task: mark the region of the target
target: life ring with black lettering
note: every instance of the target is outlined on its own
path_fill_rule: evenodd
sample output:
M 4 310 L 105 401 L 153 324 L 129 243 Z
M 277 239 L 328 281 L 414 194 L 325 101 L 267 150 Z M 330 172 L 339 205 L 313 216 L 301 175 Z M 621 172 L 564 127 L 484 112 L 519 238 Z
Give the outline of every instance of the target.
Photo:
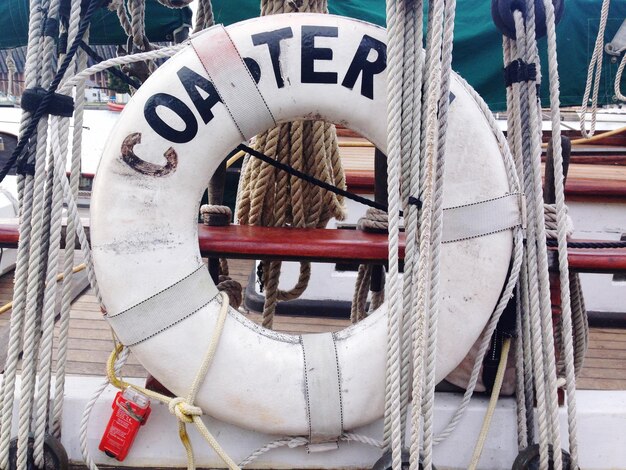
M 148 371 L 176 395 L 185 396 L 197 372 L 216 323 L 219 307 L 217 291 L 202 261 L 198 246 L 197 211 L 204 188 L 218 165 L 235 146 L 280 122 L 301 119 L 321 119 L 346 126 L 360 133 L 384 151 L 386 147 L 386 30 L 357 20 L 328 15 L 290 14 L 263 17 L 224 27 L 216 26 L 191 40 L 191 45 L 169 60 L 147 80 L 125 108 L 103 154 L 96 177 L 91 206 L 91 238 L 96 274 L 110 325 Z M 361 322 L 333 334 L 292 336 L 263 329 L 234 310 L 229 311 L 216 355 L 195 401 L 207 414 L 234 425 L 271 434 L 308 435 L 317 440 L 376 421 L 383 416 L 387 312 L 386 304 Z M 444 241 L 441 256 L 441 293 L 436 378 L 440 381 L 463 359 L 491 316 L 506 279 L 513 247 L 512 228 L 520 224 L 518 199 L 509 186 L 506 167 L 496 137 L 476 101 L 455 75 L 452 84 L 447 150 L 444 205 Z M 476 220 L 491 213 L 491 225 L 476 228 Z

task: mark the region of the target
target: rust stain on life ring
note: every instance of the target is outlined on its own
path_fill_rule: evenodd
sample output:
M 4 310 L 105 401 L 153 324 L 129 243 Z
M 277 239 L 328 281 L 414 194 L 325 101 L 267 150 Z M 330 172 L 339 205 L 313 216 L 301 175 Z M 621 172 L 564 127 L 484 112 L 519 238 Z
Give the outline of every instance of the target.
M 172 173 L 176 170 L 178 162 L 178 157 L 176 152 L 171 146 L 164 152 L 164 156 L 167 162 L 165 165 L 159 165 L 145 161 L 138 157 L 134 152 L 134 147 L 141 142 L 141 133 L 137 132 L 128 135 L 121 144 L 121 157 L 124 162 L 135 171 L 147 176 L 164 177 Z

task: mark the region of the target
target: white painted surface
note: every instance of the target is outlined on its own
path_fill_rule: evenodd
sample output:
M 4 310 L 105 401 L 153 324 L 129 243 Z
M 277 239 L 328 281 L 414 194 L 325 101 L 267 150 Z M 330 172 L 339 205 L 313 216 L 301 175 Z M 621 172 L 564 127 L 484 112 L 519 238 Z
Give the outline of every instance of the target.
M 591 470 L 626 469 L 626 391 L 577 391 L 580 462 L 581 468 Z M 184 450 L 178 439 L 176 420 L 163 405 L 153 404 L 150 418 L 140 431 L 124 465 L 145 467 L 186 466 Z M 309 454 L 302 448 L 273 450 L 259 458 L 250 468 L 370 468 L 380 455 L 380 451 L 362 444 L 341 442 L 338 450 Z M 487 405 L 487 398 L 474 398 L 456 432 L 446 441 L 435 448 L 434 463 L 439 470 L 467 468 Z M 513 398 L 499 400 L 479 469 L 509 469 L 517 453 L 515 404 Z M 62 442 L 72 461 L 82 462 L 79 441 L 79 425 L 84 407 L 103 379 L 90 377 L 69 377 L 66 386 Z M 241 461 L 256 449 L 272 441 L 278 437 L 248 431 L 211 419 L 206 419 L 207 427 L 235 461 Z M 98 464 L 120 465 L 97 449 L 111 412 L 111 406 L 116 390 L 110 386 L 96 404 L 88 429 L 88 446 L 91 454 Z M 442 429 L 460 401 L 460 395 L 438 393 L 435 402 L 435 429 Z M 196 454 L 198 467 L 221 468 L 223 464 L 208 447 L 193 427 L 189 427 L 189 432 Z M 379 422 L 357 431 L 374 439 L 381 439 L 382 428 Z M 562 432 L 566 433 L 566 409 L 560 407 Z M 566 437 L 562 445 L 566 448 Z

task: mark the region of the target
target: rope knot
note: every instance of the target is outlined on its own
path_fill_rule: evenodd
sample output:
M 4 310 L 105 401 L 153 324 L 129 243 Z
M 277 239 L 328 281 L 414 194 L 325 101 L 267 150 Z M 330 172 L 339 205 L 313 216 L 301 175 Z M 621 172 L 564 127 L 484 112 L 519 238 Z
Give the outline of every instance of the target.
M 558 239 L 558 224 L 556 206 L 553 204 L 544 204 L 544 216 L 545 220 L 546 234 L 547 238 L 552 239 Z M 574 231 L 574 226 L 573 222 L 571 218 L 567 213 L 567 206 L 565 206 L 566 218 L 566 232 L 568 239 Z
M 359 219 L 357 226 L 358 229 L 363 230 L 367 232 L 386 232 L 388 229 L 387 212 L 379 209 L 373 208 L 369 208 L 366 212 L 365 216 Z
M 180 397 L 176 397 L 171 400 L 168 405 L 168 408 L 171 414 L 175 415 L 179 421 L 186 423 L 193 423 L 193 416 L 202 416 L 203 412 L 201 408 L 197 406 L 191 404 L 187 402 L 185 398 Z
M 224 226 L 229 225 L 232 219 L 232 212 L 229 206 L 204 204 L 200 209 L 200 213 L 202 220 L 205 225 L 218 226 Z

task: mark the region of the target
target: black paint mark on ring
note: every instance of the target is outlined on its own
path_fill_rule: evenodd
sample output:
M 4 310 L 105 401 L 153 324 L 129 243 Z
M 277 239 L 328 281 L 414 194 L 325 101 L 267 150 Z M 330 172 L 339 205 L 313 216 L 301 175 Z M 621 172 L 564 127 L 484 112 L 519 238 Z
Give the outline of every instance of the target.
M 139 173 L 147 176 L 160 177 L 165 177 L 172 173 L 176 170 L 178 162 L 178 157 L 176 152 L 171 146 L 164 152 L 164 156 L 167 162 L 164 166 L 144 161 L 134 153 L 134 147 L 141 142 L 141 133 L 137 132 L 128 135 L 121 144 L 121 159 L 131 168 Z

